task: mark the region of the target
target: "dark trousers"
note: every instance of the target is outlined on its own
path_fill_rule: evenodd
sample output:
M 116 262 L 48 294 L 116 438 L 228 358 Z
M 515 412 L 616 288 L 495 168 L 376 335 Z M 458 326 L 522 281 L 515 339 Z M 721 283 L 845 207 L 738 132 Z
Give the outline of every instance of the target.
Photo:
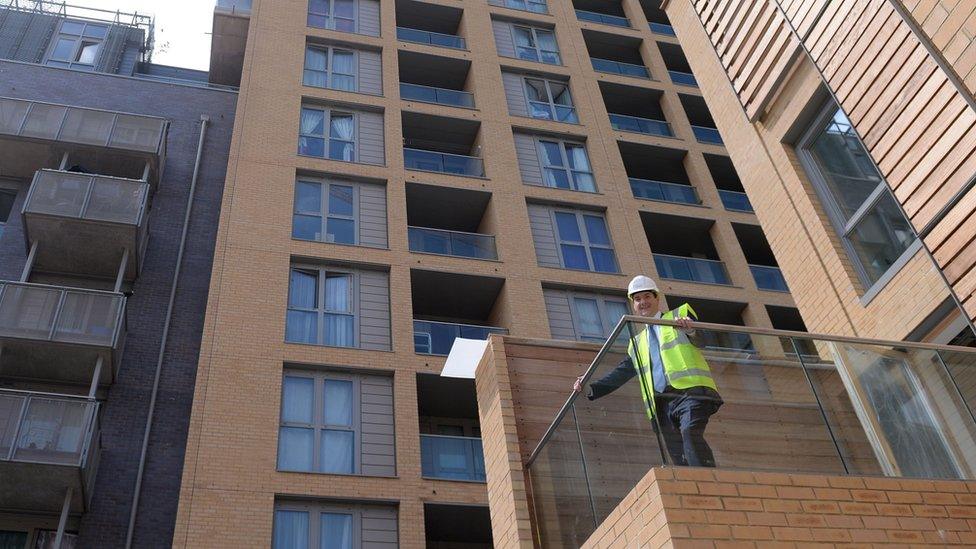
M 674 465 L 681 465 L 701 467 L 716 467 L 713 453 L 704 437 L 704 432 L 710 417 L 721 407 L 722 401 L 717 392 L 705 387 L 697 387 L 684 390 L 676 389 L 669 386 L 664 393 L 655 396 L 655 405 L 660 431 L 668 452 Z

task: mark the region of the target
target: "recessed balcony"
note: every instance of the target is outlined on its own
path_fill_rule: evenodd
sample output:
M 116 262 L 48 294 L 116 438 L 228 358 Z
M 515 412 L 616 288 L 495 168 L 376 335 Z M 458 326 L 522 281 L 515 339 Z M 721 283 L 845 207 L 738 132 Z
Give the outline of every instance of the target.
M 719 145 L 723 145 L 723 141 L 721 136 L 709 111 L 703 98 L 699 96 L 695 96 L 679 94 L 679 98 L 691 125 L 696 140 L 701 143 Z
M 575 11 L 578 20 L 620 27 L 631 27 L 620 2 L 614 0 L 610 1 L 604 0 L 574 0 L 573 4 Z
M 602 98 L 607 109 L 612 127 L 617 130 L 657 136 L 670 137 L 674 135 L 671 126 L 667 121 L 660 103 L 662 95 L 660 91 L 606 82 L 599 82 Z
M 685 56 L 681 47 L 675 44 L 663 42 L 658 42 L 657 45 L 667 68 L 672 82 L 676 84 L 694 87 L 698 86 L 697 81 L 692 73 L 691 68 Z
M 462 15 L 462 10 L 446 6 L 412 0 L 397 0 L 395 4 L 397 32 L 397 40 L 427 45 L 455 49 L 466 49 L 466 42 L 460 35 Z
M 478 259 L 494 260 L 498 259 L 494 235 L 489 234 L 485 213 L 491 197 L 491 193 L 416 183 L 406 183 L 409 249 L 414 252 Z
M 493 333 L 504 334 L 508 331 L 495 325 L 495 307 L 498 296 L 504 283 L 504 279 L 493 277 L 413 269 L 411 273 L 411 284 L 414 320 L 414 349 L 417 354 L 434 355 L 448 355 L 456 338 L 485 340 Z
M 149 185 L 143 181 L 51 170 L 40 170 L 35 175 L 23 207 L 25 238 L 29 249 L 31 243 L 38 243 L 32 269 L 39 271 L 105 278 L 114 278 L 119 270 L 124 250 L 129 250 L 124 276 L 127 281 L 135 279 L 140 269 L 147 240 L 147 211 L 149 196 Z
M 429 374 L 417 374 L 418 411 L 420 416 L 420 430 L 422 477 L 433 479 L 476 482 L 485 482 L 485 464 L 479 424 L 474 382 L 470 379 L 452 378 Z
M 473 94 L 465 90 L 470 72 L 470 62 L 466 60 L 459 60 L 446 57 L 398 51 L 400 88 L 401 99 L 429 103 L 466 108 L 471 108 L 475 106 Z
M 661 147 L 649 146 L 626 142 L 617 142 L 629 180 L 633 196 L 640 199 L 683 204 L 700 204 L 700 197 L 690 181 L 684 166 L 685 151 Z
M 707 167 L 717 188 L 725 210 L 751 213 L 754 211 L 750 201 L 744 190 L 740 179 L 729 157 L 720 155 L 704 154 Z
M 732 227 L 748 264 L 758 289 L 770 291 L 789 292 L 789 288 L 766 238 L 760 226 L 737 223 L 733 223 Z
M 0 97 L 0 177 L 30 179 L 38 169 L 59 166 L 66 154 L 70 166 L 78 166 L 86 172 L 136 179 L 145 178 L 153 186 L 157 183 L 165 158 L 165 148 L 168 123 L 162 118 Z
M 659 276 L 666 279 L 707 284 L 727 285 L 731 283 L 727 272 L 712 241 L 710 231 L 714 223 L 710 220 L 646 212 L 641 212 L 641 217 Z
M 473 177 L 485 177 L 483 158 L 471 154 L 481 149 L 477 144 L 480 122 L 460 119 L 404 112 L 402 117 L 404 142 L 404 163 L 406 169 Z
M 586 46 L 594 71 L 646 79 L 650 79 L 650 73 L 644 64 L 643 58 L 640 52 L 641 39 L 584 30 L 583 35 Z

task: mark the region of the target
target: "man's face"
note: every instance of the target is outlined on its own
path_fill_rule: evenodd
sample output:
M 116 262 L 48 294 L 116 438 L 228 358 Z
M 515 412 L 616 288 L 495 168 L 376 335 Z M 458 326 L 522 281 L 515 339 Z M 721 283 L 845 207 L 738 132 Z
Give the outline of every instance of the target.
M 633 294 L 631 297 L 633 304 L 634 313 L 639 316 L 653 317 L 659 310 L 659 302 L 658 295 L 650 290 Z

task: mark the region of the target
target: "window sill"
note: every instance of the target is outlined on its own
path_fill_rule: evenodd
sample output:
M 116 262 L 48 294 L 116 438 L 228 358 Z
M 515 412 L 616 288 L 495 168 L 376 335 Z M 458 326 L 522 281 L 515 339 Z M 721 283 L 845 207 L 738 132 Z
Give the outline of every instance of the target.
M 866 307 L 872 302 L 900 271 L 922 248 L 922 243 L 921 239 L 917 238 L 881 277 L 869 288 L 865 292 L 860 298 L 860 303 L 862 307 Z
M 588 195 L 602 196 L 604 193 L 597 191 L 587 191 L 569 188 L 555 187 L 542 184 L 526 183 L 528 182 L 523 181 L 524 185 L 537 188 L 547 189 L 551 189 L 556 191 L 560 191 L 576 193 L 580 193 Z M 596 209 L 591 207 L 590 209 Z
M 434 477 L 422 476 L 421 478 L 424 480 L 446 482 L 456 482 L 470 484 L 474 484 L 485 485 L 487 481 L 475 480 L 457 479 Z
M 560 124 L 564 124 L 581 128 L 585 126 L 579 122 L 572 122 L 555 120 L 547 118 L 541 118 L 533 117 L 529 115 L 511 115 L 520 118 L 535 121 L 550 122 Z M 540 128 L 530 128 L 529 129 L 537 130 Z
M 558 267 L 554 266 L 540 265 L 542 267 L 546 268 L 572 272 L 579 273 L 589 273 L 597 275 L 605 275 L 619 277 L 625 277 L 624 273 L 619 272 L 609 272 L 589 270 L 569 268 L 560 266 Z
M 345 164 L 368 166 L 373 166 L 381 168 L 386 167 L 385 163 L 381 164 L 374 164 L 358 161 L 351 161 L 320 156 L 305 154 L 300 152 L 296 153 L 298 157 L 318 160 L 322 160 L 332 162 L 339 162 Z
M 322 344 L 284 340 L 284 343 L 288 345 L 294 345 L 306 347 L 311 347 L 321 349 L 337 349 L 369 353 L 373 352 L 390 353 L 394 353 L 393 349 L 366 349 L 359 347 L 342 346 Z
M 682 283 L 697 284 L 717 287 L 736 288 L 741 289 L 741 286 L 736 286 L 730 283 L 719 283 L 705 282 L 690 280 L 671 278 L 660 276 L 661 280 L 665 280 Z
M 391 250 L 388 246 L 383 247 L 375 246 L 371 246 L 355 243 L 357 244 L 352 244 L 337 242 L 331 242 L 319 240 L 299 238 L 292 235 L 291 238 L 293 241 L 323 244 L 355 248 L 363 248 L 379 250 Z
M 384 97 L 382 93 L 369 93 L 357 90 L 348 90 L 336 88 L 318 86 L 307 84 L 303 82 L 302 83 L 303 88 L 307 88 L 313 90 L 321 90 L 325 92 L 335 92 L 344 93 L 367 96 L 370 97 Z
M 532 63 L 540 65 L 545 65 L 551 67 L 557 67 L 566 68 L 566 65 L 562 63 L 547 63 L 543 61 L 527 59 L 515 56 L 501 56 L 510 59 L 511 59 L 528 63 Z

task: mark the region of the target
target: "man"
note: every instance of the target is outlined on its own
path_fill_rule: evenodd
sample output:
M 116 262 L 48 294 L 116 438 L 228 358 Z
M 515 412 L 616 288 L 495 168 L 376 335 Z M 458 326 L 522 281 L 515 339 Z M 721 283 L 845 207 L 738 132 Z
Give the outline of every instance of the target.
M 706 362 L 697 348 L 688 337 L 696 335 L 690 324 L 697 316 L 688 303 L 661 315 L 662 297 L 654 281 L 647 276 L 637 276 L 629 283 L 628 294 L 635 315 L 676 321 L 677 327 L 648 325 L 633 336 L 628 349 L 628 356 L 603 378 L 590 382 L 586 396 L 592 401 L 612 392 L 634 377 L 638 377 L 648 416 L 653 421 L 657 413 L 665 444 L 674 464 L 707 467 L 715 467 L 714 455 L 704 438 L 704 431 L 710 418 L 723 403 Z M 582 375 L 574 385 L 574 390 L 581 393 L 582 389 Z

